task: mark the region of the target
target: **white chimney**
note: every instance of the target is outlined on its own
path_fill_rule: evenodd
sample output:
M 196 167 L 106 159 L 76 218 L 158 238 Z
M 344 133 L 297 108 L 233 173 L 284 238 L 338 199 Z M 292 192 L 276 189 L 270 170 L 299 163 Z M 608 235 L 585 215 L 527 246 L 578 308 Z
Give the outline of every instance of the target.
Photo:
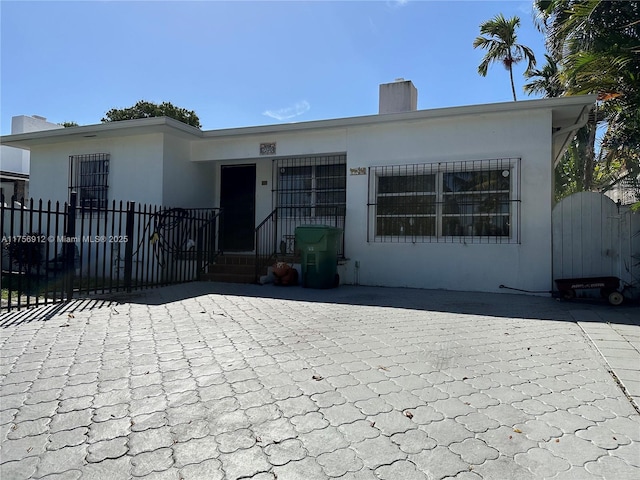
M 65 128 L 62 126 L 46 121 L 46 117 L 38 115 L 27 116 L 25 115 L 20 115 L 18 116 L 13 116 L 12 119 L 11 134 L 15 134 L 31 132 Z
M 403 78 L 397 78 L 394 82 L 380 85 L 379 92 L 379 114 L 396 113 L 412 111 L 417 110 L 417 90 L 411 81 Z

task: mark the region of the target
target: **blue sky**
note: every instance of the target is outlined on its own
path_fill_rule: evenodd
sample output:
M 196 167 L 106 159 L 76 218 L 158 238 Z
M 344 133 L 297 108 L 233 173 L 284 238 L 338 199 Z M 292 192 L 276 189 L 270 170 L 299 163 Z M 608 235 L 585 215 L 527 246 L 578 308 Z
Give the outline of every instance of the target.
M 507 71 L 500 65 L 491 66 L 487 77 L 480 77 L 476 70 L 485 52 L 472 48 L 480 23 L 500 13 L 522 18 L 517 41 L 531 47 L 542 64 L 545 40 L 532 23 L 531 0 L 513 1 L 456 0 L 442 1 L 241 2 L 79 1 L 14 2 L 0 1 L 1 30 L 0 110 L 2 134 L 9 134 L 12 115 L 41 115 L 53 122 L 74 121 L 82 125 L 99 123 L 107 110 L 131 106 L 140 99 L 156 102 L 168 101 L 197 112 L 204 129 L 213 129 L 377 114 L 379 85 L 401 77 L 412 80 L 418 91 L 418 109 L 508 101 L 512 100 Z M 518 100 L 529 98 L 522 91 L 524 64 L 514 67 Z

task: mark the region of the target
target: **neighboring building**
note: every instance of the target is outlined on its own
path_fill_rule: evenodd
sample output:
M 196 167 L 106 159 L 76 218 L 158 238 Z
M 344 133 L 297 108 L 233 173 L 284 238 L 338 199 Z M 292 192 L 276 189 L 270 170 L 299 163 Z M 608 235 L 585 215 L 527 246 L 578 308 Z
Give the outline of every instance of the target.
M 579 96 L 415 111 L 418 96 L 411 82 L 400 80 L 380 87 L 380 114 L 300 123 L 203 131 L 165 117 L 133 120 L 3 137 L 2 144 L 31 150 L 31 196 L 66 202 L 70 189 L 78 192 L 80 204 L 96 208 L 115 199 L 182 207 L 223 207 L 225 212 L 222 243 L 226 251 L 254 252 L 255 228 L 277 208 L 277 239 L 282 250 L 290 251 L 295 226 L 307 223 L 323 223 L 344 226 L 344 260 L 339 268 L 343 283 L 497 292 L 500 284 L 517 285 L 522 289 L 547 291 L 552 288 L 552 237 L 553 167 L 595 103 L 595 96 Z
M 28 150 L 2 145 L 0 148 L 0 171 L 1 193 L 4 197 L 6 201 L 14 196 L 18 199 L 28 198 L 29 194 L 29 172 L 30 168 L 29 161 L 30 156 Z M 37 116 L 27 116 L 21 115 L 12 118 L 11 131 L 11 135 L 30 132 L 65 128 L 61 126 L 53 123 L 47 122 L 45 117 Z
M 628 176 L 619 182 L 612 188 L 604 193 L 607 196 L 621 205 L 629 205 L 640 202 L 640 174 L 636 177 Z

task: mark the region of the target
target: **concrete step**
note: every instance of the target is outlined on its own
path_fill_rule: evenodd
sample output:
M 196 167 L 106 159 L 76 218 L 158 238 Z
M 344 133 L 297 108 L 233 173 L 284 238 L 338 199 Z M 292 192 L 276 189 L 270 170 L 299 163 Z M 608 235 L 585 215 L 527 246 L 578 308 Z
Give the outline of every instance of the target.
M 212 281 L 230 283 L 255 283 L 255 255 L 247 254 L 225 254 L 217 257 L 214 264 L 210 264 L 207 273 L 203 275 L 202 279 L 206 281 Z
M 215 261 L 217 265 L 255 265 L 255 255 L 241 254 L 237 255 L 229 254 L 224 254 L 217 257 Z
M 208 269 L 208 273 L 217 274 L 224 274 L 228 273 L 233 274 L 255 274 L 255 264 L 244 264 L 240 265 L 234 264 L 221 264 L 217 263 L 209 265 Z

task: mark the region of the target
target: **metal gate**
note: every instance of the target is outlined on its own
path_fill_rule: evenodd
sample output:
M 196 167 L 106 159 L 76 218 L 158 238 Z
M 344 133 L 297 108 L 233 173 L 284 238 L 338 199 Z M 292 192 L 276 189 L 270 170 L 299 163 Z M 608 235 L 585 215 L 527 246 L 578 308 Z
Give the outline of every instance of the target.
M 563 199 L 554 207 L 552 215 L 553 249 L 553 279 L 604 276 L 615 276 L 621 279 L 624 285 L 632 285 L 636 287 L 628 293 L 637 297 L 640 283 L 640 215 L 631 211 L 629 207 L 616 204 L 609 198 L 597 192 L 579 192 Z

